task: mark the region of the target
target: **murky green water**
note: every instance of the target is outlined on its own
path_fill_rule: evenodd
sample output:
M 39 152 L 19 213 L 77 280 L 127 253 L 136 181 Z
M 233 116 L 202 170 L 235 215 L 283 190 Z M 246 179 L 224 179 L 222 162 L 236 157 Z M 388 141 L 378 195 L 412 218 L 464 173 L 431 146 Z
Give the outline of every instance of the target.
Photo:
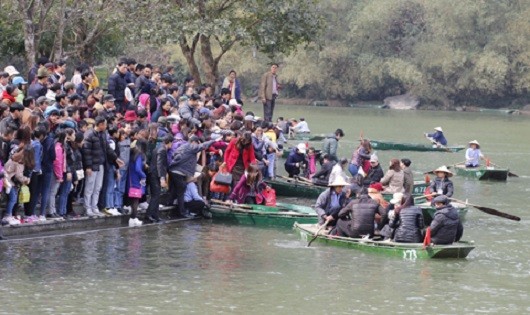
M 530 182 L 528 163 L 530 155 L 530 117 L 459 113 L 406 112 L 360 109 L 339 109 L 278 106 L 278 113 L 286 117 L 306 117 L 314 133 L 328 133 L 341 126 L 347 135 L 340 148 L 340 154 L 349 157 L 361 130 L 367 138 L 423 142 L 422 133 L 441 124 L 451 144 L 464 144 L 475 138 L 482 144 L 483 152 L 495 163 L 508 167 L 522 177 L 509 179 L 506 183 L 469 181 L 455 177 L 456 197 L 518 215 L 523 221 L 515 222 L 487 215 L 476 210 L 469 211 L 465 225 L 464 239 L 475 241 L 477 247 L 466 260 L 409 261 L 338 248 L 318 246 L 307 248 L 291 230 L 263 229 L 215 224 L 206 220 L 147 227 L 139 229 L 118 229 L 0 243 L 0 295 L 2 299 L 0 314 L 323 314 L 530 314 L 530 246 L 527 241 Z M 422 171 L 463 160 L 463 154 L 424 153 L 382 151 L 378 154 L 384 165 L 392 157 L 410 157 L 419 179 Z M 254 111 L 261 115 L 261 110 L 255 106 Z

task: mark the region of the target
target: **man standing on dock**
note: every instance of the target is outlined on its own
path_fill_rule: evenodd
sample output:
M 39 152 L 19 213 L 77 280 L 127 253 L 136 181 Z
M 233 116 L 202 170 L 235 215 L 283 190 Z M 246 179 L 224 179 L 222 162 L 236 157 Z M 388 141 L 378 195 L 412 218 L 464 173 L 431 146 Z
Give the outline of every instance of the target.
M 262 76 L 259 91 L 259 98 L 262 100 L 264 113 L 264 121 L 272 122 L 272 119 L 275 105 L 275 101 L 278 95 L 279 86 L 277 75 L 277 70 L 279 66 L 276 62 L 271 65 L 270 71 L 266 73 Z

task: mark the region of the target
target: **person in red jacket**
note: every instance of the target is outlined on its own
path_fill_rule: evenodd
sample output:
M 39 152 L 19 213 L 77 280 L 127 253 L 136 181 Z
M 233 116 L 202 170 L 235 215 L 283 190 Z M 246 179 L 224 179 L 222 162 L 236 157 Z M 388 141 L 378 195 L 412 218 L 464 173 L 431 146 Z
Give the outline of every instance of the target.
M 254 150 L 252 143 L 251 133 L 247 131 L 243 133 L 240 137 L 232 139 L 229 144 L 226 150 L 225 155 L 225 163 L 226 163 L 228 172 L 232 173 L 233 181 L 233 186 L 238 183 L 245 170 L 251 163 L 255 163 L 256 161 Z

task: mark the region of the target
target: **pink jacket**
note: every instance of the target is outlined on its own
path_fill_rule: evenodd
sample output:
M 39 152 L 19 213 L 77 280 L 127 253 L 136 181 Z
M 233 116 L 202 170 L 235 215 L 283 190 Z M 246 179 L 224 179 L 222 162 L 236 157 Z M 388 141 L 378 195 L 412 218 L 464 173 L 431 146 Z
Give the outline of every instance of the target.
M 54 173 L 56 177 L 59 181 L 63 179 L 63 174 L 65 170 L 65 154 L 62 143 L 57 142 L 55 145 L 55 150 L 56 158 L 53 163 L 53 167 Z

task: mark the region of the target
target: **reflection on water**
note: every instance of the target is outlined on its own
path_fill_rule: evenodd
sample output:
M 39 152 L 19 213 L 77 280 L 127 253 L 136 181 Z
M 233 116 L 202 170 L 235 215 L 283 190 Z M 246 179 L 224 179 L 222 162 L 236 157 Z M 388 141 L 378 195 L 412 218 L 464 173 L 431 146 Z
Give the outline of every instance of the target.
M 477 182 L 454 177 L 456 197 L 478 204 L 490 206 L 523 217 L 522 222 L 514 222 L 485 214 L 475 209 L 469 211 L 465 225 L 464 239 L 475 240 L 477 247 L 466 260 L 409 261 L 346 249 L 313 245 L 309 249 L 292 230 L 243 227 L 200 221 L 151 226 L 134 229 L 127 228 L 0 243 L 0 292 L 3 301 L 0 314 L 235 314 L 378 314 L 467 314 L 484 313 L 521 314 L 530 313 L 530 249 L 526 236 L 530 227 L 527 213 L 529 178 L 527 159 L 530 146 L 523 138 L 530 132 L 527 122 L 518 117 L 511 119 L 501 116 L 485 116 L 480 119 L 466 113 L 397 112 L 343 109 L 295 108 L 279 107 L 279 113 L 287 117 L 306 116 L 314 133 L 327 133 L 339 126 L 345 129 L 349 143 L 341 140 L 340 154 L 348 157 L 360 130 L 372 138 L 393 139 L 408 138 L 412 142 L 422 142 L 421 132 L 442 123 L 451 142 L 462 143 L 478 137 L 486 154 L 495 158 L 497 164 L 507 165 L 522 177 L 509 179 L 507 183 Z M 382 151 L 379 158 L 384 161 L 394 156 L 411 158 L 416 175 L 440 165 L 454 163 L 463 159 L 461 154 L 440 154 Z M 309 205 L 315 201 L 290 199 Z M 523 153 L 506 157 L 512 150 Z

